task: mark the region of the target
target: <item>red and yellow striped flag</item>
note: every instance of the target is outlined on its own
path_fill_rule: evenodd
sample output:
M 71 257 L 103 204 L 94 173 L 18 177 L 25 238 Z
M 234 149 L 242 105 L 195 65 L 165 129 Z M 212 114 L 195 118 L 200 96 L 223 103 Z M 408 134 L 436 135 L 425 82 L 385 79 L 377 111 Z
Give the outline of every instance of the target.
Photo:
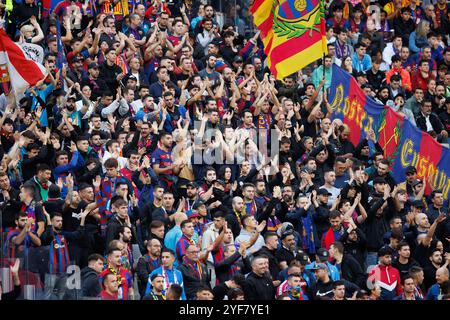
M 261 37 L 264 44 L 264 51 L 267 56 L 268 65 L 271 71 L 277 79 L 281 79 L 296 72 L 327 54 L 325 19 L 323 3 L 323 0 L 255 0 L 251 8 L 255 24 L 261 32 Z

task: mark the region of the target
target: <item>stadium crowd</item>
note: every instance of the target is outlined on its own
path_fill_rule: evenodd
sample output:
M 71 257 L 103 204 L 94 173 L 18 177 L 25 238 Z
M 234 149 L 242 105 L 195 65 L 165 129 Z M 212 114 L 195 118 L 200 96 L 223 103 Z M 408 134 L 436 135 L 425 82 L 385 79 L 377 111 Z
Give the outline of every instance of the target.
M 64 1 L 8 0 L 0 6 L 7 35 L 16 42 L 40 45 L 45 53 L 43 64 L 50 74 L 18 99 L 11 95 L 1 94 L 0 190 L 2 271 L 1 299 L 31 299 L 24 285 L 34 286 L 34 299 L 175 300 L 346 300 L 449 300 L 450 227 L 448 186 L 425 193 L 428 177 L 420 176 L 416 167 L 408 167 L 403 181 L 394 181 L 390 166 L 373 130 L 355 146 L 349 140 L 350 128 L 333 117 L 326 91 L 330 88 L 332 63 L 353 74 L 366 94 L 396 110 L 423 131 L 430 133 L 438 142 L 448 146 L 450 127 L 450 9 L 446 1 L 326 0 L 327 57 L 279 82 L 270 74 L 259 33 L 252 25 L 249 1 L 156 0 L 152 1 L 114 0 Z M 69 288 L 66 279 L 74 277 L 80 282 Z

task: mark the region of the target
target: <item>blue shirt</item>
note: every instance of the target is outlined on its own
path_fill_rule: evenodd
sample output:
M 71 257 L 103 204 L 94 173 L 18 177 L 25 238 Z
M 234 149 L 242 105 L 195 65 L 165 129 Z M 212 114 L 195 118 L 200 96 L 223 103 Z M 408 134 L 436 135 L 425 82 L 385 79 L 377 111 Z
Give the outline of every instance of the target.
M 170 230 L 169 230 L 165 237 L 164 244 L 168 249 L 171 249 L 174 253 L 176 250 L 176 245 L 182 235 L 182 232 L 180 226 L 175 226 Z
M 372 68 L 372 64 L 370 56 L 368 54 L 364 54 L 362 60 L 360 60 L 357 53 L 355 52 L 352 57 L 352 67 L 358 72 L 362 71 L 365 72 L 371 69 Z
M 186 300 L 186 299 L 182 274 L 181 272 L 173 267 L 171 268 L 173 269 L 164 269 L 164 271 L 162 267 L 159 267 L 151 272 L 149 279 L 146 289 L 145 295 L 149 295 L 152 289 L 151 281 L 150 279 L 151 279 L 153 275 L 158 274 L 163 275 L 165 279 L 166 291 L 170 285 L 175 283 L 176 284 L 180 285 L 182 287 L 182 291 L 181 300 Z

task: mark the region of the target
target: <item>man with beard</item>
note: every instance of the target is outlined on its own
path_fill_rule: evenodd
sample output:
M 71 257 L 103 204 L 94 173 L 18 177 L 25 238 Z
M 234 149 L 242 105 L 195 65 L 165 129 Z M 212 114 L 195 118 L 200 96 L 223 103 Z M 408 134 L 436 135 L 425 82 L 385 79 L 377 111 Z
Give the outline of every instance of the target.
M 213 183 L 216 179 L 216 171 L 213 167 L 209 166 L 207 166 L 204 170 L 204 180 L 203 184 L 199 187 L 198 195 L 202 201 L 206 201 L 210 200 L 211 197 L 213 197 Z
M 129 227 L 125 225 L 126 226 L 120 226 L 117 231 L 117 236 L 115 237 L 122 245 L 123 249 L 122 260 L 124 261 L 122 264 L 123 267 L 132 273 L 134 272 L 134 261 L 132 243 L 131 244 L 133 237 L 132 229 Z
M 393 190 L 396 185 L 395 181 L 391 173 L 390 168 L 390 164 L 389 160 L 385 159 L 382 159 L 378 164 L 377 169 L 374 173 L 369 176 L 369 181 L 372 181 L 374 186 L 376 184 L 375 180 L 381 181 L 382 179 L 387 184 L 388 184 L 390 189 Z
M 266 196 L 266 188 L 265 181 L 263 180 L 257 180 L 255 184 L 255 192 L 254 199 L 258 208 L 259 206 L 260 208 L 264 207 L 264 205 L 270 201 L 270 198 Z
M 443 258 L 441 251 L 439 249 L 435 248 L 435 249 L 431 250 L 429 254 L 429 261 L 428 265 L 424 268 L 424 282 L 425 288 L 429 288 L 435 283 L 436 279 L 436 273 L 438 269 L 442 266 Z
M 149 275 L 155 270 L 161 266 L 161 243 L 156 239 L 152 239 L 147 242 L 147 253 L 139 258 L 136 268 L 136 272 L 138 279 L 138 287 L 140 295 L 144 296 L 149 279 Z
M 270 276 L 268 272 L 269 270 L 269 265 L 267 257 L 263 256 L 258 256 L 253 259 L 251 264 L 252 268 L 252 272 L 247 276 L 245 284 L 243 288 L 245 295 L 245 300 L 273 300 L 275 296 L 275 289 Z
M 122 254 L 120 249 L 116 248 L 112 248 L 112 249 L 108 251 L 107 266 L 103 272 L 99 275 L 101 282 L 107 276 L 111 274 L 113 275 L 117 281 L 118 287 L 118 292 L 117 296 L 118 300 L 133 300 L 134 298 L 133 279 L 130 273 L 126 269 L 122 267 Z
M 213 54 L 206 56 L 206 65 L 205 69 L 201 70 L 199 73 L 202 79 L 208 78 L 210 80 L 211 86 L 213 86 L 218 83 L 220 79 L 220 75 L 215 69 L 217 58 L 217 56 Z
M 355 148 L 353 144 L 349 141 L 350 130 L 349 126 L 344 124 L 344 125 L 338 128 L 339 134 L 337 139 L 331 139 L 330 142 L 335 144 L 338 150 L 337 155 L 341 156 L 345 158 L 353 157 L 355 153 Z
M 12 260 L 16 258 L 22 259 L 22 266 L 25 266 L 28 258 L 28 249 L 32 246 L 39 247 L 41 244 L 41 240 L 32 229 L 34 221 L 31 217 L 30 219 L 25 212 L 21 212 L 16 214 L 15 221 L 16 228 L 9 231 L 6 237 L 6 256 Z
M 276 254 L 276 258 L 278 261 L 281 270 L 286 269 L 295 258 L 297 254 L 297 248 L 293 230 L 286 230 L 281 236 L 281 247 L 277 250 Z
M 341 212 L 335 210 L 335 211 L 330 212 L 329 218 L 329 222 L 331 226 L 322 236 L 322 247 L 327 249 L 331 248 L 330 247 L 335 241 L 339 241 L 339 240 L 345 232 L 345 229 L 342 224 L 342 219 Z
M 41 241 L 43 246 L 49 246 L 49 274 L 62 274 L 66 272 L 68 266 L 71 262 L 69 255 L 69 243 L 74 242 L 74 243 L 83 241 L 85 231 L 84 226 L 86 217 L 90 212 L 86 210 L 81 213 L 80 227 L 74 232 L 69 232 L 63 231 L 63 218 L 61 214 L 57 212 L 52 214 L 52 218 L 44 209 L 44 213 L 47 221 L 47 229 L 41 236 Z
M 144 295 L 143 300 L 159 300 L 163 301 L 166 300 L 166 292 L 164 289 L 164 276 L 160 274 L 153 274 L 150 278 L 151 289 L 147 291 L 145 297 Z

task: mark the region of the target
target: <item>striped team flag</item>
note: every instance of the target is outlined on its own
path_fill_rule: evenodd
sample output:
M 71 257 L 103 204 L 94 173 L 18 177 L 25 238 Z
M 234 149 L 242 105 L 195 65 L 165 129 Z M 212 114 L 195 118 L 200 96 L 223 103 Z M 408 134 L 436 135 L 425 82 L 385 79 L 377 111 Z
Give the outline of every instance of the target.
M 327 54 L 325 19 L 323 0 L 255 0 L 251 8 L 255 24 L 261 32 L 261 37 L 264 44 L 264 51 L 267 56 L 268 65 L 271 71 L 277 79 L 281 79 L 296 72 Z
M 21 46 L 15 43 L 9 38 L 4 29 L 0 29 L 0 66 L 5 64 L 12 88 L 16 97 L 23 94 L 30 86 L 33 86 L 40 81 L 46 78 L 47 72 L 44 66 L 39 63 L 34 61 L 28 57 L 21 47 Z M 3 74 L 7 71 L 2 69 L 2 74 L 5 78 Z

